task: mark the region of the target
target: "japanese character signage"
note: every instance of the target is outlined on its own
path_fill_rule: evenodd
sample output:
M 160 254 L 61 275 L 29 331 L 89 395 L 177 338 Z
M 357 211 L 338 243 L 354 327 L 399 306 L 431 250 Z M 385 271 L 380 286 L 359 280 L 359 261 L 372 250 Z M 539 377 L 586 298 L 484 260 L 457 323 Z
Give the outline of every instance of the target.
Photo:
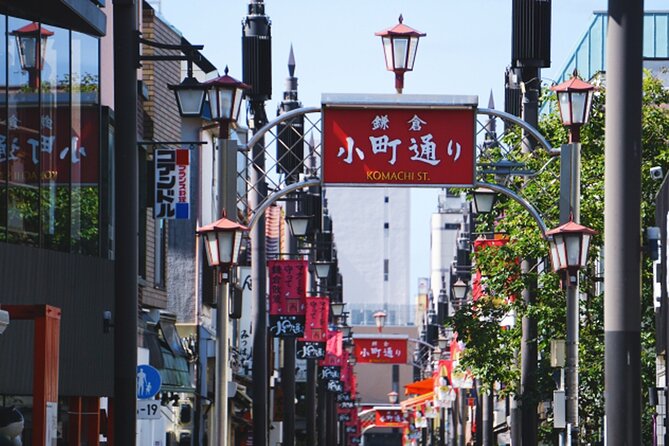
M 300 359 L 323 359 L 325 355 L 327 336 L 327 329 L 329 314 L 329 299 L 325 297 L 306 297 L 305 333 L 304 338 L 298 339 L 296 355 Z
M 296 357 L 299 359 L 321 359 L 325 358 L 326 350 L 325 351 L 326 343 L 322 342 L 314 342 L 298 340 L 296 346 Z
M 476 105 L 471 99 L 466 104 L 449 105 L 432 101 L 423 103 L 416 101 L 402 103 L 396 96 L 391 103 L 382 95 L 378 102 L 369 101 L 369 95 L 364 103 L 356 104 L 339 100 L 336 95 L 332 95 L 332 100 L 325 99 L 323 106 L 323 183 L 330 185 L 347 185 L 470 186 L 474 183 Z
M 36 106 L 19 106 L 11 110 L 8 116 L 0 124 L 0 181 L 6 181 L 8 173 L 10 183 L 26 184 L 53 183 L 65 185 L 93 185 L 98 183 L 99 177 L 100 117 L 98 105 L 83 105 L 74 109 L 59 103 L 57 109 L 42 109 Z
M 403 427 L 406 420 L 401 410 L 397 409 L 377 409 L 375 415 L 375 425 L 378 427 Z
M 189 149 L 176 149 L 162 148 L 154 150 L 155 174 L 155 191 L 154 218 L 161 219 L 190 219 L 190 156 Z
M 323 380 L 340 380 L 341 376 L 341 366 L 325 366 L 320 368 L 320 378 Z
M 359 338 L 355 337 L 355 353 L 358 363 L 376 363 L 399 364 L 405 364 L 407 361 L 407 339 L 398 339 L 378 337 L 379 338 Z
M 269 327 L 270 333 L 275 337 L 300 337 L 304 336 L 305 320 L 307 274 L 308 262 L 304 260 L 268 260 L 269 280 L 270 318 Z
M 319 366 L 341 366 L 343 363 L 343 339 L 341 331 L 328 331 L 328 339 L 326 347 L 326 354 L 324 359 L 319 362 Z

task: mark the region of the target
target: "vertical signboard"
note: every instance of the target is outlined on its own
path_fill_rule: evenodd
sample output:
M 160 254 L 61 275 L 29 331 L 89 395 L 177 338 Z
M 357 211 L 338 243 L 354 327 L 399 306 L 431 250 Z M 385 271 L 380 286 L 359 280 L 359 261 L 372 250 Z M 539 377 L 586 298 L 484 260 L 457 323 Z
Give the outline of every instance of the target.
M 304 337 L 299 339 L 297 343 L 297 357 L 300 359 L 323 359 L 325 356 L 325 350 L 327 339 L 327 335 L 329 315 L 329 299 L 325 297 L 306 297 L 305 331 Z
M 308 262 L 304 260 L 268 260 L 270 315 L 269 331 L 275 337 L 300 337 L 304 335 L 306 303 L 306 291 Z
M 190 219 L 190 153 L 188 149 L 181 149 L 159 148 L 154 151 L 155 173 L 155 187 L 154 218 L 161 219 Z

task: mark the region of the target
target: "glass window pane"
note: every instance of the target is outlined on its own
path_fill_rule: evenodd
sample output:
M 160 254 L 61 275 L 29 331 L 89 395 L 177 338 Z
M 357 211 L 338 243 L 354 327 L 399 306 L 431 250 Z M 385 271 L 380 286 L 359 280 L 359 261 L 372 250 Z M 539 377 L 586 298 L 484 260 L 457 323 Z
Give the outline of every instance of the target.
M 40 122 L 40 139 L 38 163 L 40 182 L 40 211 L 42 247 L 64 251 L 69 251 L 69 178 L 70 174 L 67 159 L 61 159 L 60 154 L 69 145 L 70 133 L 70 31 L 52 26 L 47 26 L 50 33 L 44 49 L 44 63 L 41 74 L 41 99 L 39 116 Z
M 415 60 L 419 38 L 417 37 L 410 38 L 409 52 L 407 60 L 408 60 L 408 68 L 409 70 L 413 70 L 413 68 Z
M 38 73 L 35 69 L 22 67 L 20 54 L 16 39 L 7 39 L 9 84 L 7 114 L 7 147 L 6 151 L 8 163 L 7 169 L 9 182 L 7 219 L 8 241 L 38 246 L 39 242 L 39 181 L 33 156 L 32 149 L 39 148 L 39 88 Z M 31 22 L 11 17 L 8 22 L 9 34 L 31 24 Z
M 71 133 L 69 143 L 59 156 L 69 161 L 71 189 L 71 250 L 80 254 L 98 255 L 99 251 L 99 155 L 100 135 L 99 128 L 100 116 L 99 93 L 99 39 L 73 31 L 72 35 L 71 114 Z
M 6 124 L 7 120 L 7 78 L 6 74 L 7 60 L 7 36 L 6 32 L 7 26 L 7 19 L 5 15 L 0 15 L 0 34 L 2 43 L 0 43 L 0 241 L 6 241 L 7 237 L 7 169 L 8 165 L 7 160 L 7 128 Z
M 393 39 L 394 49 L 394 55 L 395 69 L 406 69 L 406 64 L 408 48 L 408 38 L 397 38 L 397 37 Z
M 383 37 L 382 40 L 384 49 L 384 53 L 386 65 L 387 70 L 392 71 L 394 67 L 393 68 L 392 47 L 392 42 L 390 38 L 388 37 Z

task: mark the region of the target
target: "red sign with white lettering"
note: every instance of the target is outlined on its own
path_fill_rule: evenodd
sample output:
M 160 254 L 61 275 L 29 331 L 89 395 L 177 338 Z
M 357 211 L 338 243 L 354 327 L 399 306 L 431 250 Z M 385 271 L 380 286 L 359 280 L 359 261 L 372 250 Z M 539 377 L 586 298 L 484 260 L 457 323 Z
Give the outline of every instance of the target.
M 305 260 L 269 260 L 267 263 L 268 267 L 270 290 L 269 288 L 270 315 L 278 316 L 283 315 L 304 315 L 306 307 L 306 296 L 307 274 L 308 262 Z
M 329 298 L 325 297 L 306 297 L 306 316 L 304 334 L 304 338 L 299 340 L 310 342 L 326 342 L 327 340 L 328 323 L 329 315 Z
M 474 182 L 475 145 L 475 108 L 471 106 L 433 108 L 349 107 L 331 107 L 326 104 L 323 108 L 323 183 L 330 185 L 358 185 L 471 186 Z
M 393 409 L 377 409 L 375 415 L 375 423 L 376 427 L 404 427 L 406 421 L 403 414 L 401 410 Z
M 407 339 L 367 338 L 355 338 L 355 354 L 358 363 L 376 363 L 399 364 L 405 364 L 407 361 Z

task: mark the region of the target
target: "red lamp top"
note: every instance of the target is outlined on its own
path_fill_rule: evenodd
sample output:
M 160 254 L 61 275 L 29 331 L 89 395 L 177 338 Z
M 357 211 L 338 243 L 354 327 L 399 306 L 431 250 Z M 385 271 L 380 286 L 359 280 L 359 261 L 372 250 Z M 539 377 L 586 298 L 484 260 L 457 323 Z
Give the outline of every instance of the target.
M 41 37 L 49 37 L 55 34 L 51 31 L 43 27 L 41 29 L 36 21 L 31 23 L 11 32 L 10 34 L 15 35 L 28 35 L 35 34 L 39 33 Z
M 222 217 L 222 218 L 214 222 L 204 226 L 198 228 L 197 233 L 215 232 L 224 231 L 234 231 L 239 230 L 244 231 L 248 230 L 248 228 L 238 223 L 228 219 L 226 217 Z
M 386 37 L 387 36 L 397 36 L 418 37 L 422 37 L 426 36 L 426 33 L 423 33 L 403 24 L 403 17 L 401 14 L 399 18 L 399 23 L 391 27 L 381 31 L 375 33 L 376 36 Z
M 220 87 L 230 89 L 240 88 L 241 89 L 249 89 L 250 86 L 228 75 L 228 68 L 226 67 L 224 75 L 204 82 L 204 85 L 211 87 Z
M 597 87 L 589 83 L 584 81 L 580 78 L 575 69 L 571 78 L 557 85 L 550 87 L 550 90 L 558 92 L 584 92 L 597 90 Z
M 550 236 L 558 234 L 577 233 L 589 235 L 593 235 L 597 234 L 597 231 L 587 227 L 574 222 L 571 218 L 570 221 L 546 232 L 546 236 Z

